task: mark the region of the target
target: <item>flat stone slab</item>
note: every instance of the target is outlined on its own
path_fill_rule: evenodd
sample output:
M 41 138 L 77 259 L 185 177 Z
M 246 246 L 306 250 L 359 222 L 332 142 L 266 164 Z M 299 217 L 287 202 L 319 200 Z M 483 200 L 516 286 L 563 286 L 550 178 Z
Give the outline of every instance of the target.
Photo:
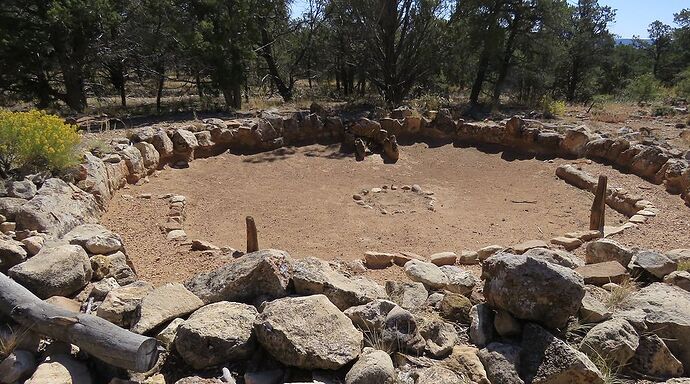
M 600 286 L 611 282 L 619 284 L 630 277 L 626 268 L 616 261 L 607 262 L 585 265 L 574 270 L 583 277 L 585 284 L 590 284 Z

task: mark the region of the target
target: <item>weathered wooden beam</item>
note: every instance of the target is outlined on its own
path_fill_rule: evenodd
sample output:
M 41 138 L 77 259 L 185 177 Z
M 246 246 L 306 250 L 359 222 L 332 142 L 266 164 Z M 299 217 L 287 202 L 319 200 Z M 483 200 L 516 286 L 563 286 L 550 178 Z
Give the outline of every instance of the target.
M 259 251 L 258 236 L 255 222 L 252 216 L 246 216 L 247 238 L 247 253 L 250 253 Z
M 62 341 L 76 345 L 83 351 L 104 362 L 113 366 L 139 372 L 146 372 L 153 368 L 158 358 L 158 344 L 156 339 L 140 335 L 129 331 L 96 316 L 69 311 L 47 303 L 35 296 L 27 289 L 0 272 L 0 312 L 8 316 L 18 323 L 34 332 Z
M 603 233 L 605 224 L 606 195 L 607 191 L 607 176 L 600 175 L 599 178 L 593 204 L 591 209 L 590 222 L 590 230 L 597 230 Z

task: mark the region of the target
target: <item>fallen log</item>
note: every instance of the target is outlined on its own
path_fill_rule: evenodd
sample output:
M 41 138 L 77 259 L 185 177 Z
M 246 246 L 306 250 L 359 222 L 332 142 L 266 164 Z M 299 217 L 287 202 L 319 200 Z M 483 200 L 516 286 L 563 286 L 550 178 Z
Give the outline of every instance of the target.
M 158 358 L 158 347 L 156 339 L 139 335 L 117 326 L 97 316 L 68 311 L 40 300 L 27 289 L 0 272 L 0 312 L 8 316 L 21 325 L 37 333 L 78 346 L 81 350 L 106 363 L 116 367 L 138 372 L 146 372 L 153 368 Z

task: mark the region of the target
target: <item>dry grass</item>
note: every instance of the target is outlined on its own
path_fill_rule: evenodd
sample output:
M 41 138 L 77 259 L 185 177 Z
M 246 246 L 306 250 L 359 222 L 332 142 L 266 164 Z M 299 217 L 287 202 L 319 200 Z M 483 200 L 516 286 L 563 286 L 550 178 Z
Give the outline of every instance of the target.
M 639 288 L 636 282 L 632 279 L 625 280 L 616 287 L 612 289 L 604 304 L 609 310 L 614 311 L 624 306 L 631 297 L 637 292 Z
M 600 122 L 616 124 L 623 123 L 627 121 L 629 115 L 626 113 L 607 112 L 601 111 L 602 112 L 597 112 L 593 114 L 593 119 Z
M 17 348 L 29 331 L 29 329 L 21 327 L 15 330 L 11 326 L 7 326 L 7 330 L 0 330 L 0 360 L 10 355 Z

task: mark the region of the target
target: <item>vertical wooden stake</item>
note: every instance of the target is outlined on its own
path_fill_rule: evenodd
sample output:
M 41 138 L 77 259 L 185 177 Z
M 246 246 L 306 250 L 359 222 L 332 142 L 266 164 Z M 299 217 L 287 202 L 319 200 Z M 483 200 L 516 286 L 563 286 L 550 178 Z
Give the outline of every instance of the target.
M 599 178 L 594 200 L 591 210 L 590 223 L 590 230 L 597 230 L 603 233 L 604 229 L 605 221 L 606 195 L 607 191 L 607 176 L 601 175 Z
M 246 216 L 247 238 L 247 253 L 255 252 L 259 250 L 257 230 L 256 225 L 254 219 L 250 216 Z

